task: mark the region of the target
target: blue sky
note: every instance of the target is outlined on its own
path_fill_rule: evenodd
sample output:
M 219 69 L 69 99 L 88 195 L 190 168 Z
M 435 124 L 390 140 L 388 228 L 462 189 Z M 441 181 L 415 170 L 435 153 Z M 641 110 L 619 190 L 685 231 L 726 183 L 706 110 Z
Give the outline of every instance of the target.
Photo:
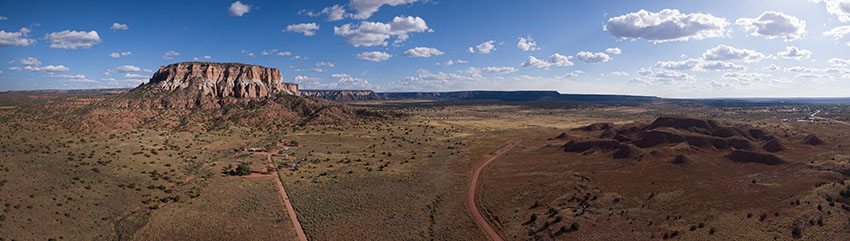
M 850 0 L 736 1 L 433 1 L 409 0 L 288 1 L 241 1 L 30 1 L 0 2 L 0 90 L 134 87 L 147 80 L 161 65 L 186 61 L 240 62 L 280 68 L 284 82 L 295 82 L 308 89 L 372 89 L 378 91 L 523 90 L 555 90 L 565 93 L 635 94 L 668 97 L 814 97 L 849 96 L 850 87 Z

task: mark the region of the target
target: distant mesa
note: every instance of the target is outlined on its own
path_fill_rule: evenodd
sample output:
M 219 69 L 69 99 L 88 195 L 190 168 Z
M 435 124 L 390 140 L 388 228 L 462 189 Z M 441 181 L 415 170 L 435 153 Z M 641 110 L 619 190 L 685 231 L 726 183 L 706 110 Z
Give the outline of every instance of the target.
M 537 91 L 533 90 L 521 91 L 499 91 L 479 90 L 463 91 L 441 92 L 375 92 L 371 90 L 300 90 L 302 95 L 338 101 L 367 100 L 481 100 L 514 101 L 561 101 L 584 102 L 620 102 L 624 101 L 640 103 L 646 103 L 660 100 L 660 98 L 648 96 L 604 95 L 580 94 L 562 94 L 556 91 Z
M 380 100 L 385 99 L 371 90 L 301 90 L 300 93 L 303 96 L 307 96 L 338 101 L 368 100 Z

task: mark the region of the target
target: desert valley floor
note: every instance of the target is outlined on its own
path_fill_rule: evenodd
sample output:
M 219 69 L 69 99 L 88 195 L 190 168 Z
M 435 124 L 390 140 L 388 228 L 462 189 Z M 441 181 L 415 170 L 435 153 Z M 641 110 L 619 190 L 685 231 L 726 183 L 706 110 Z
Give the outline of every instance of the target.
M 473 200 L 488 225 L 504 240 L 793 240 L 846 240 L 850 233 L 850 126 L 846 122 L 850 107 L 841 103 L 820 103 L 660 101 L 652 103 L 613 103 L 541 101 L 486 101 L 386 100 L 346 102 L 354 108 L 392 114 L 342 123 L 291 124 L 286 122 L 253 125 L 211 120 L 201 125 L 180 125 L 173 112 L 123 111 L 91 118 L 61 119 L 55 115 L 90 115 L 102 110 L 87 110 L 87 104 L 103 96 L 77 95 L 73 96 L 6 94 L 0 107 L 0 240 L 298 240 L 298 235 L 274 179 L 281 181 L 308 240 L 488 240 L 486 232 L 476 221 L 466 202 L 473 172 L 487 160 L 498 154 L 479 174 Z

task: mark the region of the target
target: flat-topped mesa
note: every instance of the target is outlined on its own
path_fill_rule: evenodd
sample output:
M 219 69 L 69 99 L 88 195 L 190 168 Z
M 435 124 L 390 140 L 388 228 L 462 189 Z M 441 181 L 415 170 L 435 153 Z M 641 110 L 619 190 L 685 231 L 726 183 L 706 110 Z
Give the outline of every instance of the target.
M 188 62 L 183 62 L 160 67 L 150 80 L 147 86 L 166 91 L 171 91 L 184 89 L 197 90 L 201 96 L 221 98 L 227 97 L 246 98 L 264 97 L 279 93 L 285 93 L 299 96 L 298 84 L 282 83 L 280 71 L 275 68 L 268 68 L 263 66 L 234 63 Z

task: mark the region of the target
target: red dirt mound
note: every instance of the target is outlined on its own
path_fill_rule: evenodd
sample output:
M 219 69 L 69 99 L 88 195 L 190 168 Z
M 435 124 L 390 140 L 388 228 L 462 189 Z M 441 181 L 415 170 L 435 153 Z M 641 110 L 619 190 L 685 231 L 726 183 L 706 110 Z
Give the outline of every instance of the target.
M 574 140 L 567 143 L 563 146 L 565 152 L 582 152 L 590 150 L 606 150 L 604 151 L 616 150 L 622 147 L 624 145 L 615 140 L 609 139 L 593 139 L 589 140 Z
M 573 129 L 573 130 L 592 131 L 596 131 L 609 129 L 615 126 L 614 125 L 613 123 L 594 123 L 586 126 Z
M 617 131 L 612 128 L 608 128 L 602 133 L 601 133 L 599 137 L 602 138 L 612 138 L 617 135 Z
M 674 144 L 684 142 L 688 143 L 690 145 L 698 147 L 713 147 L 717 149 L 728 149 L 730 145 L 729 141 L 719 137 L 695 134 L 684 134 L 672 131 L 669 129 L 665 130 L 653 130 L 642 133 L 638 140 L 633 143 L 639 147 L 646 148 L 664 144 Z
M 762 148 L 763 149 L 766 151 L 771 152 L 778 152 L 786 150 L 786 149 L 778 140 L 774 139 L 773 139 L 764 144 Z
M 743 137 L 739 136 L 733 136 L 726 139 L 732 147 L 733 147 L 737 149 L 749 149 L 753 147 L 753 143 L 749 140 Z
M 627 136 L 620 134 L 618 134 L 613 137 L 613 139 L 624 143 L 628 142 L 632 142 L 633 140 L 633 139 Z
M 752 163 L 759 163 L 769 165 L 778 165 L 786 163 L 785 161 L 778 157 L 772 154 L 767 154 L 755 152 L 736 150 L 725 157 L 735 162 Z
M 564 132 L 563 132 L 556 137 L 554 138 L 557 139 L 567 139 L 569 136 Z
M 707 135 L 711 135 L 713 132 L 719 128 L 719 124 L 713 120 L 698 119 L 681 116 L 663 116 L 658 118 L 650 124 L 648 128 L 649 130 L 665 127 L 669 127 Z
M 812 134 L 809 134 L 811 135 L 807 135 L 803 140 L 803 143 L 806 144 L 815 146 L 816 145 L 820 145 L 825 143 L 818 137 Z
M 642 158 L 645 154 L 645 151 L 631 144 L 626 144 L 622 146 L 613 154 L 612 158 L 615 159 L 638 159 Z
M 692 160 L 686 156 L 682 155 L 677 155 L 674 159 L 670 161 L 671 163 L 676 164 L 681 164 L 688 163 L 692 162 Z
M 766 140 L 770 138 L 771 138 L 764 130 L 758 129 L 751 129 L 747 132 L 749 132 L 750 136 L 756 139 Z

